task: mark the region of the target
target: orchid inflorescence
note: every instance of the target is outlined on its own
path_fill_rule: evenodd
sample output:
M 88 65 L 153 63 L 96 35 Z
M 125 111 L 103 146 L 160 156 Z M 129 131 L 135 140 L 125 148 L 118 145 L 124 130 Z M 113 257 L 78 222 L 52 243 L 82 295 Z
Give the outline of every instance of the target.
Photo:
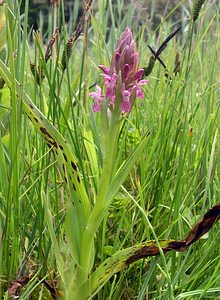
M 102 94 L 102 89 L 97 84 L 96 88 L 96 92 L 92 92 L 88 95 L 94 99 L 93 112 L 99 112 L 102 108 L 103 102 L 106 98 L 108 106 L 111 110 L 120 109 L 122 113 L 130 112 L 130 111 L 137 96 L 139 98 L 144 98 L 144 94 L 141 87 L 149 81 L 142 79 L 144 73 L 144 69 L 139 69 L 139 55 L 135 48 L 135 43 L 130 29 L 126 27 L 126 29 L 121 36 L 118 42 L 117 47 L 112 59 L 110 69 L 103 65 L 99 65 L 99 68 L 105 73 L 101 74 L 104 78 L 105 94 L 106 95 Z

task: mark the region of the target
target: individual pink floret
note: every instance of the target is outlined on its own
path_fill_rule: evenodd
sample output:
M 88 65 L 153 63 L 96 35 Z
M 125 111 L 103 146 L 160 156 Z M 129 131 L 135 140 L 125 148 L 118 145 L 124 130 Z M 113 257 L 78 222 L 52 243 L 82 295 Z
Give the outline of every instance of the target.
M 122 96 L 123 100 L 122 103 L 121 108 L 123 112 L 129 112 L 131 108 L 130 99 L 131 92 L 130 91 L 125 89 L 125 83 L 123 83 L 122 88 Z
M 136 85 L 136 96 L 139 98 L 144 98 L 144 93 L 142 89 L 142 87 L 143 85 L 148 83 L 148 80 L 140 80 Z
M 90 92 L 89 95 L 90 97 L 94 98 L 94 102 L 93 109 L 94 112 L 99 112 L 101 109 L 102 108 L 100 104 L 104 99 L 104 96 L 102 96 L 102 91 L 101 89 L 97 84 L 96 88 L 96 92 Z

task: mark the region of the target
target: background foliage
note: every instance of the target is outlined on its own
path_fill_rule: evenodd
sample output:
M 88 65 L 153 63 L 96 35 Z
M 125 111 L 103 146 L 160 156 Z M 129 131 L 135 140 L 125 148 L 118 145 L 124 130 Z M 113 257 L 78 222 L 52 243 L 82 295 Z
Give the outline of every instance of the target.
M 165 2 L 152 1 L 149 8 L 144 6 L 144 2 L 138 1 L 134 11 L 134 1 L 125 5 L 125 1 L 94 1 L 94 9 L 83 33 L 75 44 L 66 72 L 62 74 L 62 52 L 70 35 L 77 26 L 81 12 L 79 1 L 75 1 L 73 9 L 61 4 L 54 24 L 54 11 L 48 2 L 46 10 L 50 11 L 47 18 L 37 11 L 38 26 L 41 30 L 41 35 L 35 35 L 28 20 L 29 2 L 8 0 L 7 4 L 10 9 L 7 16 L 7 44 L 0 54 L 1 60 L 10 68 L 11 80 L 10 91 L 6 84 L 0 91 L 0 248 L 0 296 L 6 300 L 13 280 L 32 278 L 19 292 L 20 299 L 48 299 L 52 296 L 38 278 L 47 280 L 53 287 L 60 283 L 65 272 L 73 283 L 75 279 L 71 271 L 74 266 L 71 236 L 77 235 L 77 225 L 69 219 L 69 225 L 65 220 L 70 200 L 69 193 L 54 155 L 24 112 L 23 96 L 27 92 L 33 102 L 69 143 L 80 168 L 80 176 L 92 206 L 98 189 L 98 179 L 102 169 L 102 154 L 100 140 L 100 116 L 92 112 L 92 101 L 88 96 L 91 85 L 100 80 L 98 64 L 108 65 L 118 37 L 127 25 L 131 27 L 141 55 L 140 65 L 145 67 L 151 54 L 148 48 L 148 44 L 157 49 L 161 43 L 178 25 L 182 25 L 181 31 L 161 55 L 171 77 L 164 76 L 164 69 L 157 61 L 145 90 L 145 99 L 137 101 L 135 107 L 121 131 L 115 169 L 124 164 L 132 155 L 147 133 L 148 138 L 145 146 L 136 158 L 136 162 L 117 193 L 95 236 L 95 269 L 107 258 L 117 251 L 137 244 L 145 240 L 174 238 L 181 240 L 206 210 L 220 201 L 220 161 L 219 124 L 220 120 L 219 67 L 219 4 L 215 1 L 206 1 L 196 23 L 192 27 L 192 1 Z M 212 231 L 185 253 L 173 253 L 139 261 L 112 277 L 93 299 L 220 299 L 220 262 L 219 223 Z M 61 29 L 53 50 L 53 54 L 46 64 L 43 58 L 51 36 L 57 26 Z M 43 67 L 45 77 L 38 85 L 30 69 L 30 62 Z M 178 52 L 180 59 L 180 72 L 174 77 L 175 57 Z M 25 14 L 20 14 L 20 4 L 25 5 Z M 16 81 L 20 82 L 18 99 Z M 65 10 L 70 12 L 68 17 L 64 21 Z M 59 261 L 64 260 L 63 269 L 59 267 Z M 61 283 L 57 290 L 66 290 Z

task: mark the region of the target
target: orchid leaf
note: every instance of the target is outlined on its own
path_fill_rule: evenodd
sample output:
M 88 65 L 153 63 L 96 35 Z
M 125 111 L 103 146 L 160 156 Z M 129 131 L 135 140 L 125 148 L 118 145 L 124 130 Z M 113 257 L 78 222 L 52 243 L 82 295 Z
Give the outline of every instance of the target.
M 155 241 L 146 241 L 134 246 L 121 250 L 117 252 L 112 256 L 107 259 L 100 265 L 83 286 L 79 287 L 83 293 L 86 298 L 88 294 L 89 295 L 97 293 L 100 288 L 115 274 L 121 271 L 126 268 L 131 264 L 143 258 L 159 255 L 160 253 L 159 247 Z M 164 253 L 172 251 L 181 252 L 186 251 L 189 247 L 191 245 L 198 240 L 211 229 L 215 222 L 217 222 L 220 218 L 220 204 L 218 204 L 213 207 L 207 211 L 207 212 L 193 227 L 188 234 L 185 239 L 181 240 L 175 240 L 171 239 L 159 241 L 160 246 Z

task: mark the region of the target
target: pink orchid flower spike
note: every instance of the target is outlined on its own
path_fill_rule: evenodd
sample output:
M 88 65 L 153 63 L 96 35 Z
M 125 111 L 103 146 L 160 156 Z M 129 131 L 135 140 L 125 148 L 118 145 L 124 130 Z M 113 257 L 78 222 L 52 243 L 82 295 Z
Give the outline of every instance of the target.
M 148 81 L 146 80 L 142 80 L 142 78 L 144 71 L 143 69 L 139 68 L 139 55 L 136 49 L 135 43 L 130 29 L 126 28 L 122 34 L 119 40 L 115 51 L 109 68 L 103 65 L 99 65 L 99 67 L 103 72 L 105 74 L 101 74 L 104 78 L 104 91 L 102 96 L 101 88 L 97 86 L 97 89 L 95 93 L 93 92 L 88 95 L 94 98 L 94 104 L 93 108 L 94 112 L 99 112 L 102 108 L 102 103 L 105 98 L 109 107 L 112 111 L 117 107 L 119 107 L 122 113 L 130 112 L 133 106 L 134 102 L 136 98 L 144 98 L 144 94 L 142 88 Z

